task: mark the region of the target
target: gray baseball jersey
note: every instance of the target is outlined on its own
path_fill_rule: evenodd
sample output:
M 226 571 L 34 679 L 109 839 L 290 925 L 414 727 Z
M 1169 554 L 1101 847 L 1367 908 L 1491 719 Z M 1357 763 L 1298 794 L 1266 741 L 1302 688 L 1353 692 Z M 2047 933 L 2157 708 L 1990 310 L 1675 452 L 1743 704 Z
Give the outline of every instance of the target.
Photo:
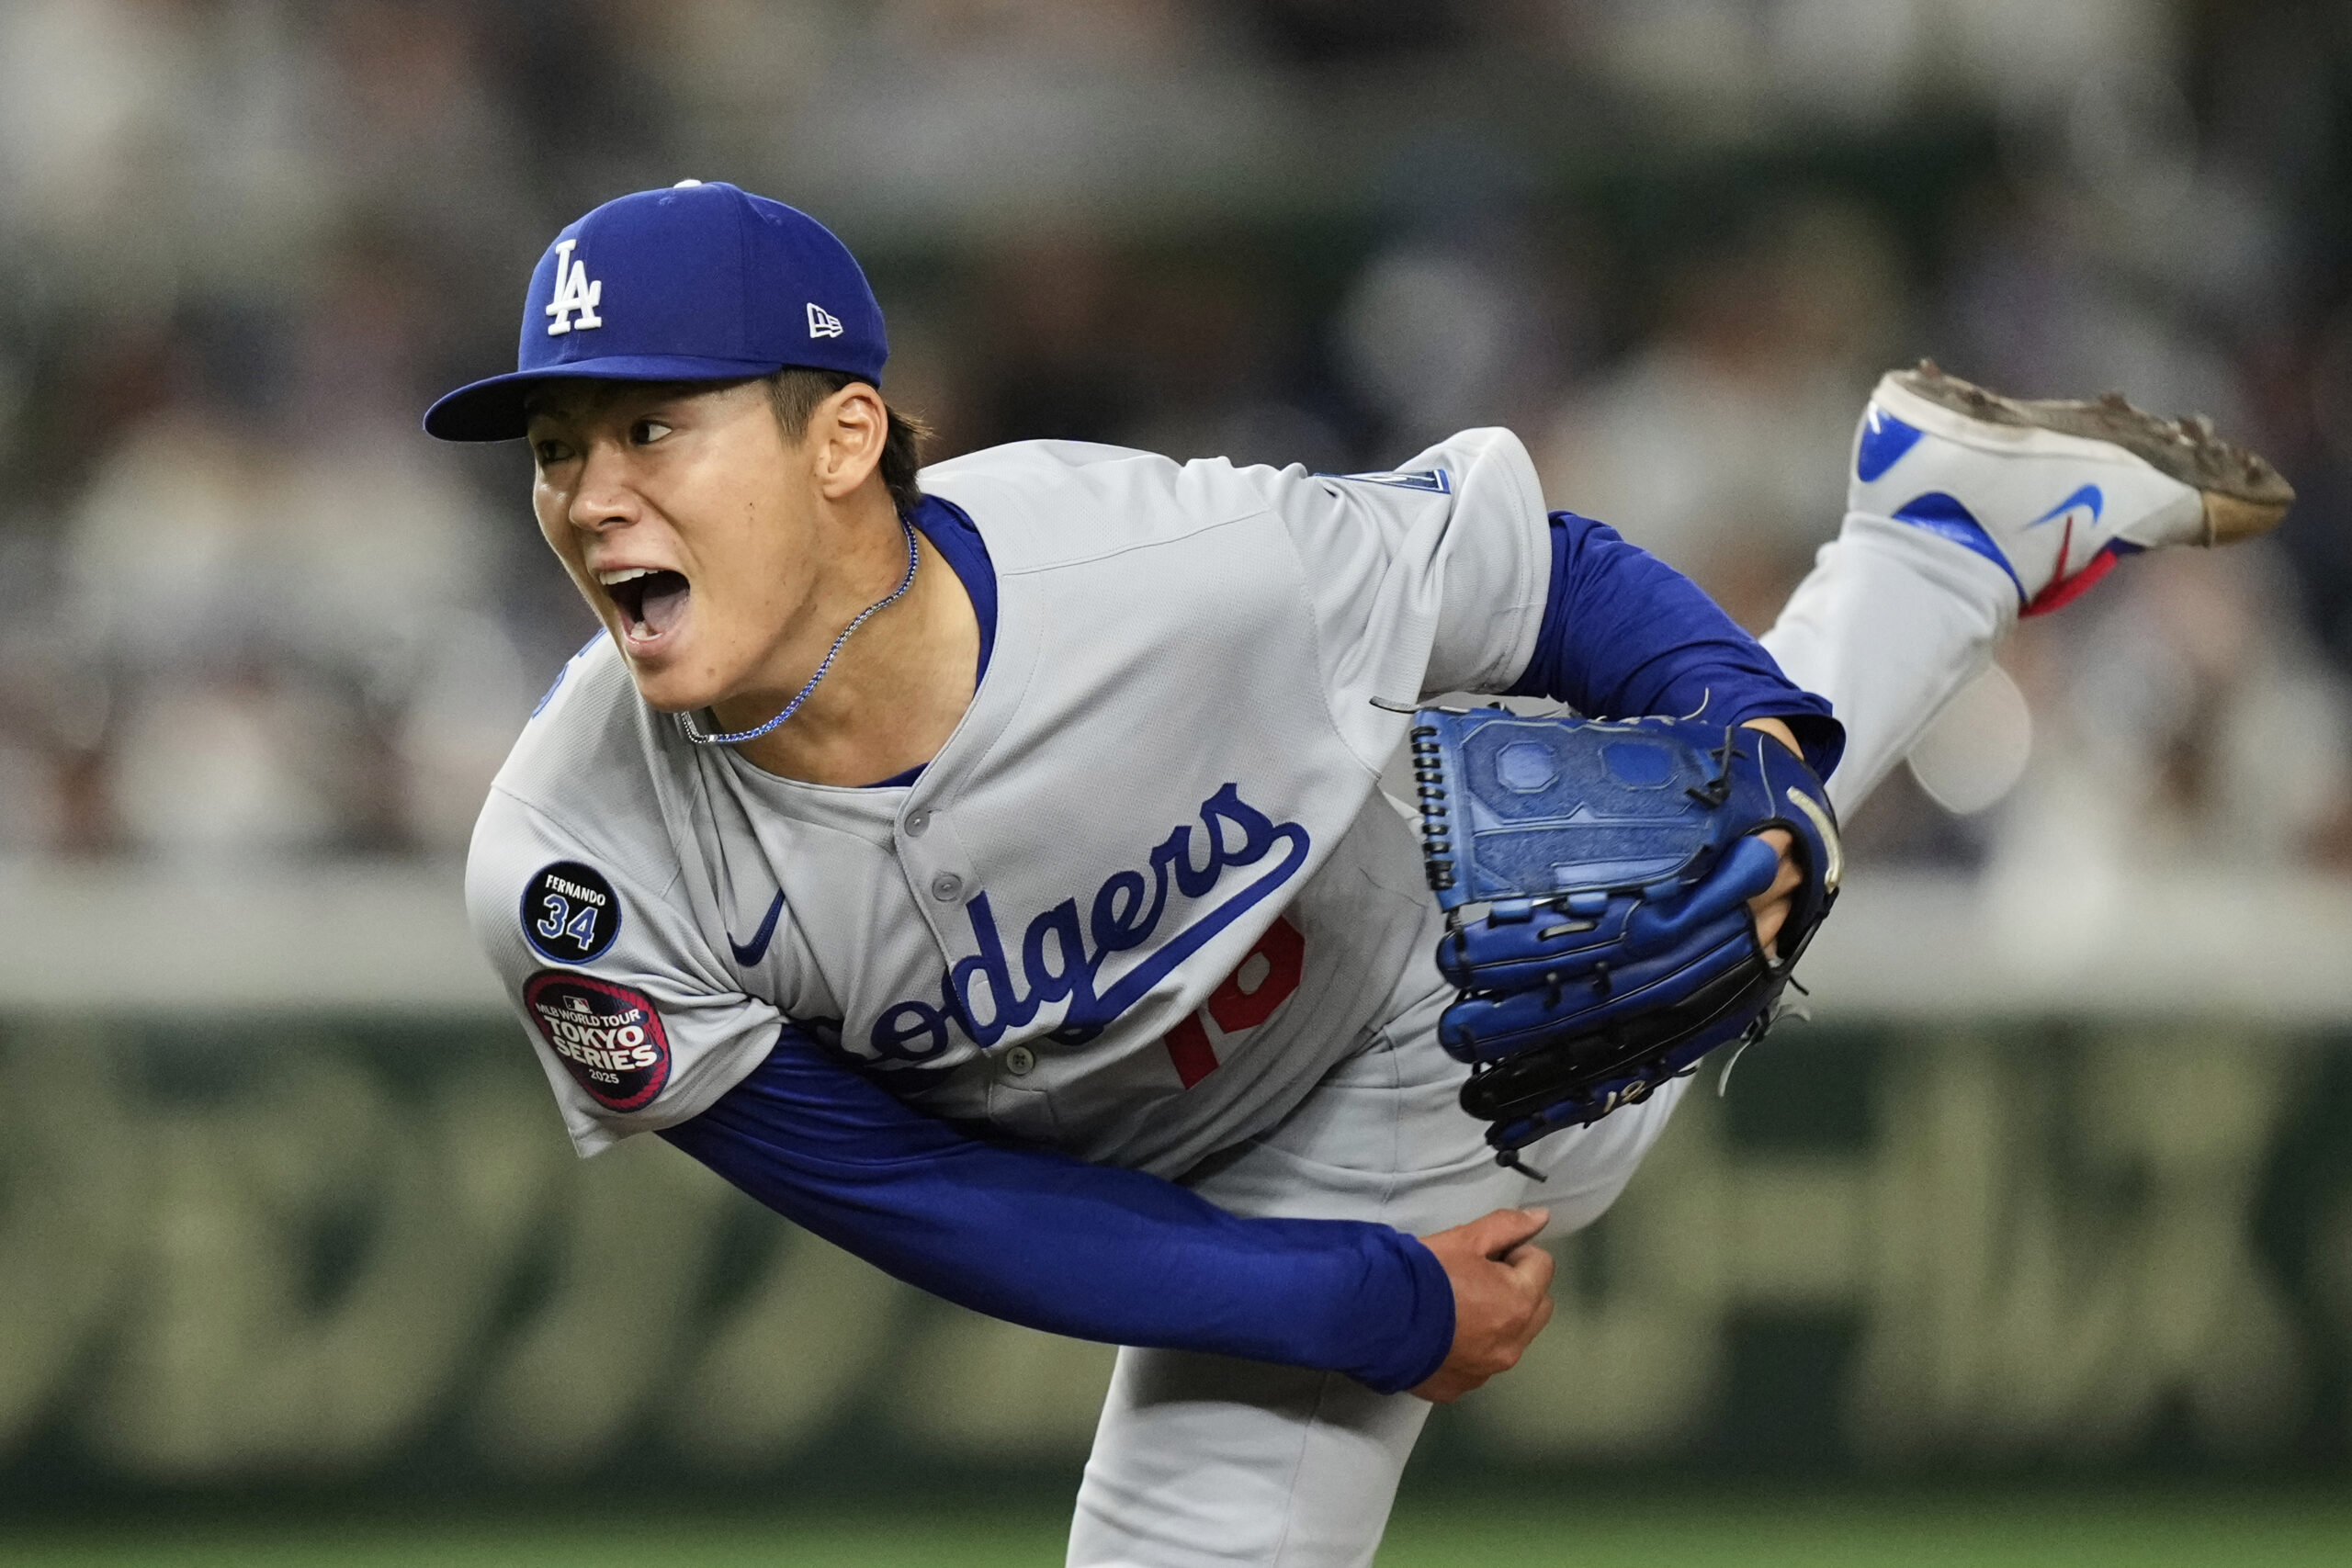
M 1507 686 L 1525 669 L 1540 628 L 1551 566 L 1544 507 L 1528 455 L 1509 432 L 1479 429 L 1441 443 L 1393 474 L 1335 477 L 1059 442 L 990 448 L 926 470 L 924 488 L 965 509 L 988 546 L 1000 593 L 994 649 L 968 711 L 935 760 L 907 787 L 831 788 L 768 775 L 728 748 L 698 748 L 638 697 L 619 653 L 602 637 L 570 665 L 501 772 L 474 836 L 467 882 L 470 919 L 528 1026 L 580 1151 L 693 1118 L 752 1070 L 794 1020 L 916 1104 L 1098 1160 L 1172 1175 L 1276 1122 L 1378 1025 L 1440 985 L 1430 955 L 1439 929 L 1412 831 L 1375 787 L 1408 719 L 1372 702 Z

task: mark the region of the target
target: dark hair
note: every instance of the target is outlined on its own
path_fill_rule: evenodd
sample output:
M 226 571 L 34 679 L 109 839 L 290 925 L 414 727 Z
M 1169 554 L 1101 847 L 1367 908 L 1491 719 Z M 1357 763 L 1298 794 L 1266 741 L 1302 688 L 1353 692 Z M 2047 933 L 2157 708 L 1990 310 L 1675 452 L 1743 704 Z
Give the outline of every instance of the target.
M 808 423 L 819 404 L 838 391 L 865 378 L 845 372 L 788 366 L 765 378 L 774 412 L 788 437 L 796 443 L 805 437 Z M 880 475 L 900 513 L 910 513 L 923 499 L 917 479 L 924 446 L 933 434 L 925 423 L 885 403 L 888 424 L 879 465 Z

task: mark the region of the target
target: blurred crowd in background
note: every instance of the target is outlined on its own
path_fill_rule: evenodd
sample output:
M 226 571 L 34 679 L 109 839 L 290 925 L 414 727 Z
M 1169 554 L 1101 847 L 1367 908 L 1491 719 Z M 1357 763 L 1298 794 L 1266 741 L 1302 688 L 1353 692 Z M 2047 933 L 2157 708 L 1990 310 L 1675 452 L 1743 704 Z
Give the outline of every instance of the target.
M 1838 521 L 1854 419 L 1883 369 L 1921 356 L 2018 396 L 2127 392 L 2158 412 L 2204 412 L 2278 462 L 2303 499 L 2276 541 L 2223 555 L 2152 556 L 2014 641 L 2005 661 L 2033 717 L 2032 762 L 1998 807 L 1962 818 L 1900 775 L 1855 825 L 1863 853 L 1947 867 L 2192 860 L 2352 870 L 2352 7 L 2281 0 L 0 0 L 0 852 L 238 857 L 458 852 L 488 780 L 554 670 L 594 627 L 530 525 L 523 452 L 442 447 L 416 428 L 437 390 L 509 365 L 522 287 L 549 236 L 597 200 L 685 177 L 730 180 L 814 211 L 866 261 L 893 336 L 888 393 L 939 427 L 939 456 L 1023 436 L 1066 436 L 1334 470 L 1390 467 L 1453 428 L 1506 423 L 1536 450 L 1551 502 L 1618 524 L 1760 630 Z

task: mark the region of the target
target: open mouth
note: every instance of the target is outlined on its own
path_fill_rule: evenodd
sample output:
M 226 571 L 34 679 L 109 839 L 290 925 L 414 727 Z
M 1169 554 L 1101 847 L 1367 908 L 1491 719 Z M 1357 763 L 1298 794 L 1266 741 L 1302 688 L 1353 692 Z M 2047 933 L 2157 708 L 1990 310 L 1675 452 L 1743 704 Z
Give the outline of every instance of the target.
M 680 572 L 657 569 L 632 568 L 599 576 L 605 592 L 621 613 L 630 637 L 640 640 L 657 638 L 673 628 L 682 617 L 692 590 L 687 579 Z

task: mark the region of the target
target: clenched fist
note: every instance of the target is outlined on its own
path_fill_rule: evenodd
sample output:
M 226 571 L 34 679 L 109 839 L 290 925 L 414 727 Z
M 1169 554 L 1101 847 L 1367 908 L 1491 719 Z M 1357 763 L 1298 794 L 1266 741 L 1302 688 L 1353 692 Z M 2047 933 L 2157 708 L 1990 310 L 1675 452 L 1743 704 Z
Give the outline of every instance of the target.
M 1441 1262 L 1453 1289 L 1456 1327 L 1452 1350 L 1438 1371 L 1410 1392 L 1434 1403 L 1450 1403 L 1514 1365 L 1554 1313 L 1549 1289 L 1555 1268 L 1554 1258 L 1532 1240 L 1549 1220 L 1545 1211 L 1506 1209 L 1420 1239 Z

